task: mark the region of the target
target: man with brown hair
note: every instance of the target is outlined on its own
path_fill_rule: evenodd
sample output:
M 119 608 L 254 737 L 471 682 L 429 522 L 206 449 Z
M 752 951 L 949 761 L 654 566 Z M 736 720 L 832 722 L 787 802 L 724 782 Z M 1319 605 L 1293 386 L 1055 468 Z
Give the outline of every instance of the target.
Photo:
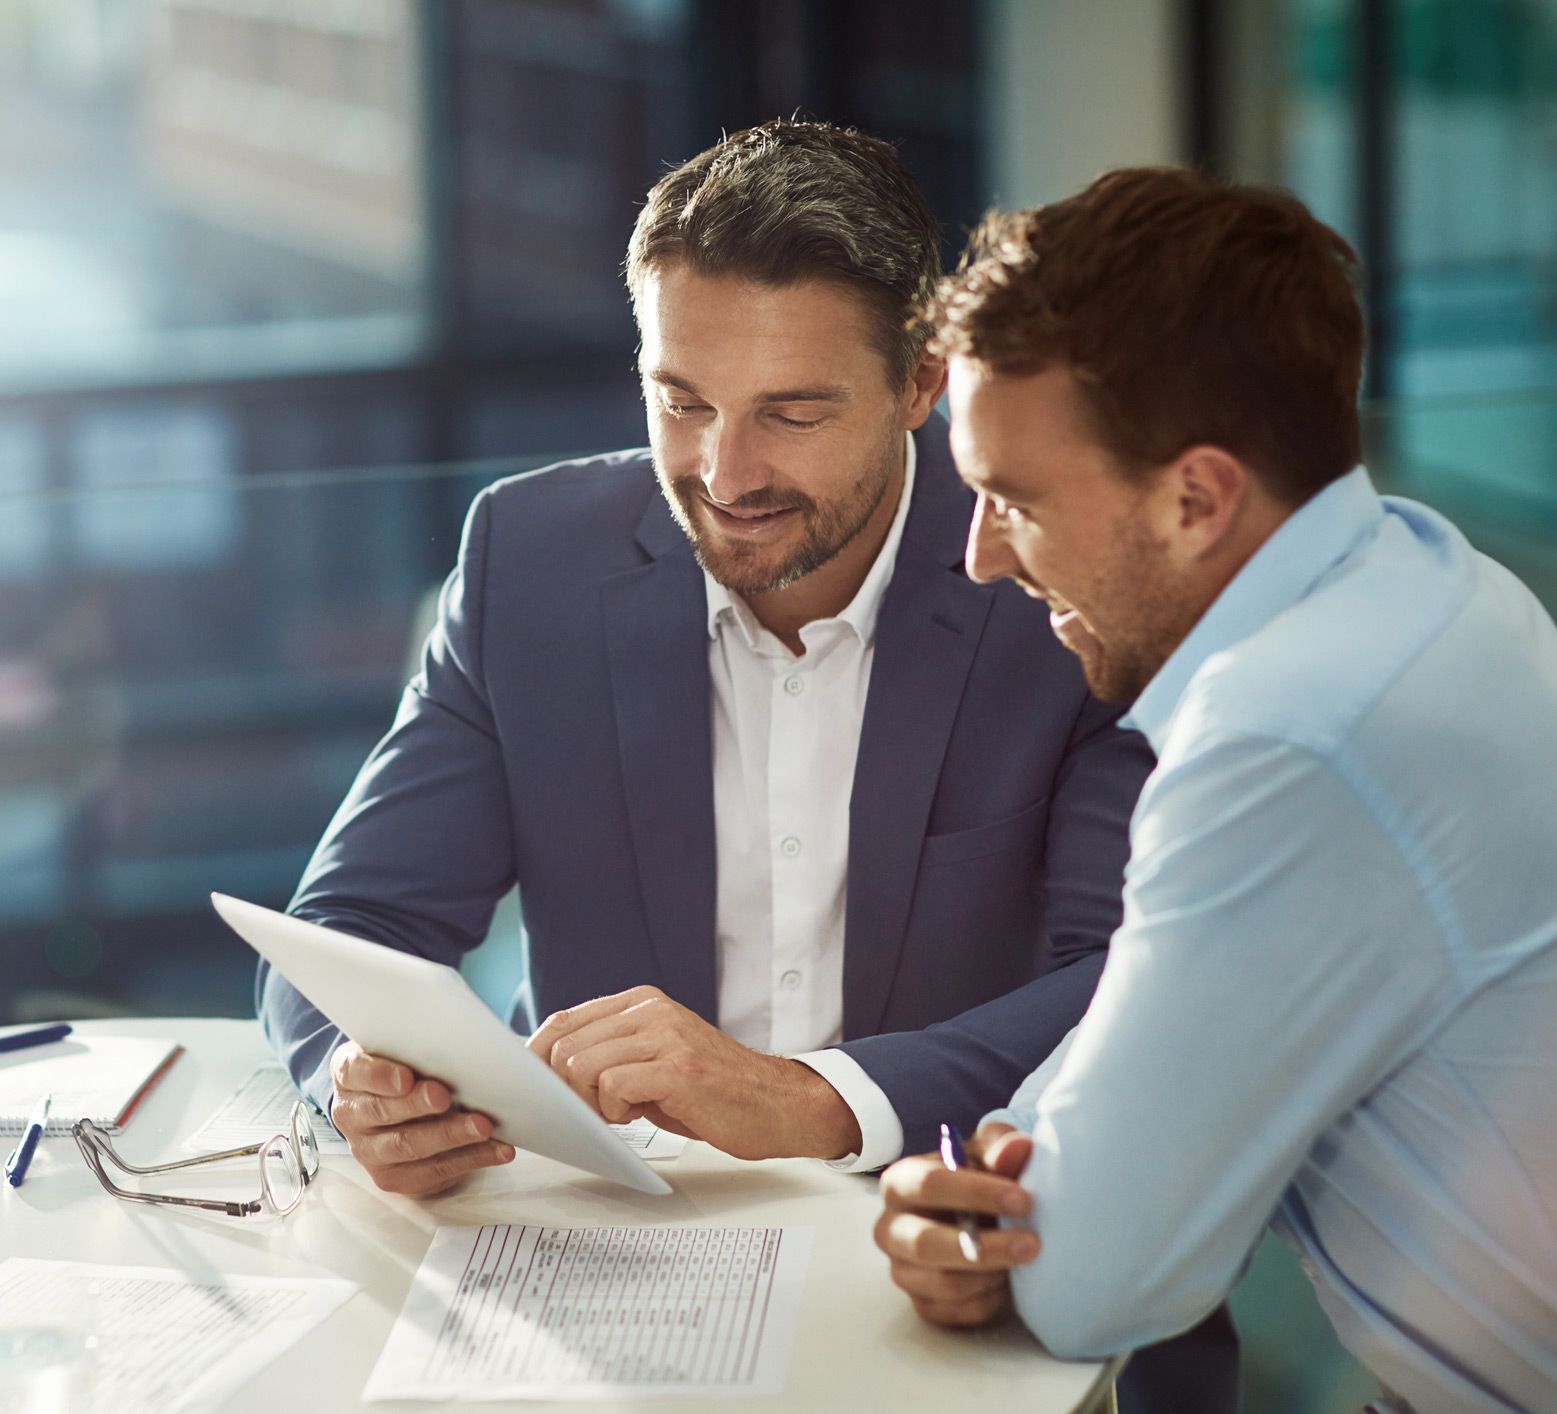
M 1225 1297 L 1267 1224 L 1296 1247 L 1342 1340 L 1393 1390 L 1382 1407 L 1453 1411 L 1557 1409 L 1557 883 L 1557 817 L 1550 777 L 1557 709 L 1557 628 L 1525 588 L 1425 506 L 1379 497 L 1359 464 L 1356 392 L 1364 345 L 1352 251 L 1290 196 L 1169 169 L 1118 171 L 1052 207 L 988 219 L 929 314 L 948 359 L 956 464 L 979 498 L 966 556 L 972 579 L 1010 578 L 1042 602 L 1100 698 L 1125 702 L 1160 757 L 1133 817 L 1124 911 L 1096 997 L 1080 1026 L 975 1136 L 984 1171 L 951 1173 L 929 1155 L 888 1170 L 877 1239 L 921 1315 L 940 1324 L 979 1324 L 1011 1306 L 1056 1353 L 1099 1358 L 1183 1330 Z M 957 1214 L 1002 1215 L 972 1264 L 959 1251 Z

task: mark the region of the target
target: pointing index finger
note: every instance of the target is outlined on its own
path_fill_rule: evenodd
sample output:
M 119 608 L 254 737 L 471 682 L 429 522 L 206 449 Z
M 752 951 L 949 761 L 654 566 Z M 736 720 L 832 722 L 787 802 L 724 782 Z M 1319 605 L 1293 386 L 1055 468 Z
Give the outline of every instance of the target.
M 642 1000 L 649 989 L 635 988 L 628 991 L 597 998 L 549 1015 L 528 1041 L 529 1049 L 549 1061 L 551 1049 L 557 1041 L 591 1023 L 620 1012 Z

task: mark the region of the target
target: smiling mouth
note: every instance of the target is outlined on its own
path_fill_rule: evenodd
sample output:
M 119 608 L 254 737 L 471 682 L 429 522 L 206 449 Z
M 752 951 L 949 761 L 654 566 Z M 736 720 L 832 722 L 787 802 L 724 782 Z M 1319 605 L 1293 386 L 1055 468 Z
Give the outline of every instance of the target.
M 703 498 L 703 503 L 716 525 L 740 532 L 756 532 L 779 524 L 798 513 L 798 508 L 793 506 L 774 509 L 741 510 L 733 508 L 727 509 Z
M 1064 642 L 1068 630 L 1079 630 L 1081 634 L 1090 638 L 1090 634 L 1083 623 L 1079 611 L 1061 596 L 1050 591 L 1028 591 L 1048 604 L 1051 631 Z

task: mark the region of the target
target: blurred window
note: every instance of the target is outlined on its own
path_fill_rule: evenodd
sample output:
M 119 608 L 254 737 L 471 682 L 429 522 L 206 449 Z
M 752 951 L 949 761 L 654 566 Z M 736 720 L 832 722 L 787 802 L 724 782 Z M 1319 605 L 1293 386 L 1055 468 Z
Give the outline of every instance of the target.
M 1288 0 L 1286 11 L 1287 100 L 1280 107 L 1282 163 L 1278 178 L 1301 194 L 1322 217 L 1384 258 L 1368 275 L 1381 294 L 1374 313 L 1383 321 L 1384 386 L 1395 397 L 1542 388 L 1557 382 L 1557 0 L 1402 0 L 1380 7 L 1385 26 L 1379 64 L 1370 70 L 1358 44 L 1360 6 L 1345 0 Z M 1372 141 L 1382 150 L 1386 187 L 1379 231 L 1364 230 L 1361 152 Z M 1361 99 L 1369 84 L 1384 98 L 1376 120 L 1365 117 Z M 1368 121 L 1378 121 L 1381 132 L 1364 131 Z
M 0 0 L 0 328 L 0 383 L 8 388 L 249 373 L 399 360 L 422 343 L 425 321 L 426 232 L 419 20 L 415 0 Z

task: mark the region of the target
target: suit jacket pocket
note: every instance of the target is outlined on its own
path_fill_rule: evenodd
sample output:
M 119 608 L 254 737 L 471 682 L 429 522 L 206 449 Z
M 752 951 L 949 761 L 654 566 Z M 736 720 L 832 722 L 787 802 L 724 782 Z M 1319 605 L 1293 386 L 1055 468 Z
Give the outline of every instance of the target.
M 923 842 L 920 859 L 920 869 L 941 865 L 964 862 L 1016 850 L 1036 852 L 1045 831 L 1048 801 L 1046 796 L 1017 814 L 989 824 L 965 830 L 927 836 Z

